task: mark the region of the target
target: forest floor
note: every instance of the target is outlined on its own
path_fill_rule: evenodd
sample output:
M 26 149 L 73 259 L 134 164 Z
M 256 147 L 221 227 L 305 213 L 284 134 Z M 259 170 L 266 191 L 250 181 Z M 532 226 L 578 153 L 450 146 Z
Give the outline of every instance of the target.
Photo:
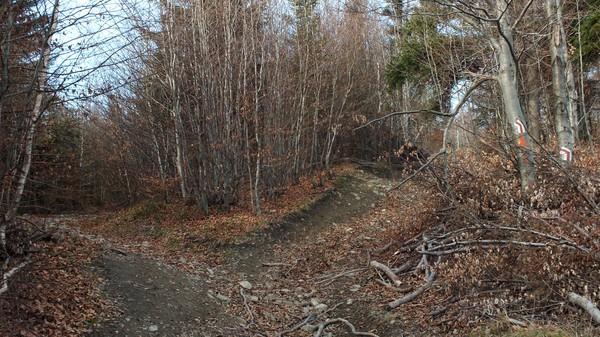
M 285 212 L 265 211 L 270 215 L 258 219 L 241 214 L 233 215 L 232 225 L 213 221 L 197 223 L 194 216 L 180 215 L 182 211 L 153 206 L 121 213 L 87 217 L 78 216 L 53 219 L 67 235 L 89 243 L 87 248 L 94 251 L 85 261 L 82 279 L 95 281 L 86 283 L 95 296 L 84 298 L 98 306 L 87 310 L 105 314 L 75 321 L 87 323 L 73 328 L 73 336 L 82 332 L 91 337 L 126 336 L 312 336 L 321 324 L 332 324 L 319 336 L 354 336 L 340 318 L 352 324 L 356 329 L 382 337 L 455 335 L 470 336 L 571 336 L 575 330 L 564 330 L 549 326 L 532 324 L 525 328 L 511 324 L 507 316 L 489 319 L 483 329 L 479 323 L 459 325 L 460 310 L 469 310 L 469 302 L 460 303 L 458 316 L 445 315 L 446 307 L 439 303 L 448 303 L 441 285 L 435 285 L 418 300 L 393 310 L 387 310 L 385 304 L 414 290 L 423 282 L 420 275 L 405 274 L 400 288 L 385 285 L 369 263 L 375 259 L 389 265 L 400 265 L 402 260 L 391 243 L 406 242 L 421 232 L 432 213 L 439 215 L 439 196 L 432 194 L 430 184 L 419 180 L 412 180 L 393 190 L 395 180 L 350 167 L 339 171 L 335 181 L 313 192 L 300 189 L 294 193 L 311 196 L 290 201 Z M 67 336 L 64 328 L 60 334 L 21 334 L 26 337 L 46 335 Z
M 126 336 L 235 336 L 252 335 L 252 330 L 260 328 L 255 320 L 269 317 L 266 328 L 275 333 L 277 328 L 285 330 L 279 322 L 282 304 L 286 311 L 294 307 L 298 311 L 291 314 L 302 315 L 307 300 L 323 308 L 334 299 L 317 298 L 316 288 L 310 285 L 308 280 L 289 278 L 287 270 L 302 259 L 307 259 L 305 246 L 318 245 L 325 241 L 320 235 L 332 226 L 345 223 L 370 211 L 383 196 L 391 184 L 388 180 L 357 171 L 337 178 L 334 188 L 321 193 L 311 205 L 284 217 L 265 229 L 251 233 L 243 242 L 222 245 L 218 248 L 222 256 L 217 265 L 197 258 L 189 266 L 188 257 L 179 256 L 179 266 L 188 264 L 186 273 L 156 260 L 149 259 L 142 253 L 133 253 L 109 243 L 110 247 L 92 266 L 105 280 L 103 290 L 118 306 L 123 313 L 112 320 L 98 324 L 91 333 L 91 337 Z M 279 280 L 291 281 L 291 284 L 281 285 L 277 284 Z M 269 306 L 273 306 L 273 313 L 269 313 Z

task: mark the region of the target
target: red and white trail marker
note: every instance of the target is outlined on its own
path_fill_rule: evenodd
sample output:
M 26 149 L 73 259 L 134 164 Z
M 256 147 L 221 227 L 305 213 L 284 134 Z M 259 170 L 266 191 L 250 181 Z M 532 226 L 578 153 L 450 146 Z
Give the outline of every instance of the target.
M 514 122 L 514 124 L 515 130 L 518 135 L 524 134 L 525 132 L 525 127 L 523 123 L 518 119 Z
M 571 150 L 565 147 L 561 147 L 559 153 L 562 160 L 567 162 L 571 162 L 573 158 Z

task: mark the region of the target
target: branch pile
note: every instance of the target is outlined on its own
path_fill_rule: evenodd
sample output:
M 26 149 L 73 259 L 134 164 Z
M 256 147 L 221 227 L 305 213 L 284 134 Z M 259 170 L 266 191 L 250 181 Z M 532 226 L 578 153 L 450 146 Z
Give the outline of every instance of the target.
M 449 167 L 428 163 L 428 169 L 418 173 L 420 183 L 429 186 L 438 203 L 437 210 L 424 214 L 423 218 L 406 230 L 411 236 L 401 233 L 396 241 L 380 250 L 370 265 L 379 276 L 378 283 L 405 294 L 390 301 L 387 306 L 390 311 L 413 302 L 409 311 L 413 317 L 429 317 L 428 323 L 443 324 L 446 329 L 473 327 L 488 319 L 506 319 L 511 324 L 528 325 L 524 322 L 558 320 L 573 316 L 580 320 L 597 319 L 598 312 L 594 304 L 600 303 L 600 260 L 598 255 L 600 230 L 594 205 L 600 201 L 599 185 L 591 183 L 600 175 L 592 160 L 582 159 L 578 166 L 568 171 L 555 165 L 550 159 L 539 159 L 539 185 L 527 195 L 521 193 L 517 175 L 510 163 L 499 155 L 489 154 L 482 155 L 464 151 L 449 159 Z M 445 176 L 446 180 L 440 183 L 440 178 Z

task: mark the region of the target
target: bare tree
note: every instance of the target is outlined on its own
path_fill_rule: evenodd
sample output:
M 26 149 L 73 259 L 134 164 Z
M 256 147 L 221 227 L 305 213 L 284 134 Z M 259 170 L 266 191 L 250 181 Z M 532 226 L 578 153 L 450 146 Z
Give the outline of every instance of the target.
M 551 23 L 550 53 L 552 62 L 553 91 L 555 102 L 555 124 L 560 156 L 561 160 L 567 165 L 571 164 L 573 160 L 573 154 L 575 142 L 576 126 L 576 102 L 576 97 L 572 97 L 575 92 L 573 74 L 568 57 L 566 35 L 563 25 L 562 4 L 557 0 L 546 0 L 546 6 L 547 16 Z

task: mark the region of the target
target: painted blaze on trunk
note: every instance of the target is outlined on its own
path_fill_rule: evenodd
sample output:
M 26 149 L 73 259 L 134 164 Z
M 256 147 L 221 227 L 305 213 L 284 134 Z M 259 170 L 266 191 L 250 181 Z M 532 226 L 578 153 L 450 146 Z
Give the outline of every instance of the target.
M 505 10 L 503 2 L 499 0 L 496 10 L 499 18 L 498 36 L 494 42 L 495 49 L 498 55 L 499 71 L 497 78 L 501 92 L 506 118 L 506 122 L 510 124 L 510 127 L 513 133 L 513 140 L 516 150 L 522 190 L 526 192 L 531 188 L 534 182 L 535 178 L 534 155 L 531 146 L 531 141 L 527 127 L 527 123 L 520 100 L 518 85 L 517 66 L 513 55 L 514 45 L 511 25 L 509 23 L 509 14 Z
M 572 104 L 571 100 L 576 98 L 569 88 L 569 69 L 572 73 L 572 69 L 569 65 L 565 30 L 563 24 L 562 7 L 559 0 L 546 0 L 546 7 L 547 15 L 552 25 L 550 37 L 550 51 L 552 63 L 553 89 L 553 94 L 555 101 L 555 122 L 559 151 L 559 156 L 563 164 L 568 166 L 572 163 L 575 140 L 575 129 L 576 111 L 576 104 Z

